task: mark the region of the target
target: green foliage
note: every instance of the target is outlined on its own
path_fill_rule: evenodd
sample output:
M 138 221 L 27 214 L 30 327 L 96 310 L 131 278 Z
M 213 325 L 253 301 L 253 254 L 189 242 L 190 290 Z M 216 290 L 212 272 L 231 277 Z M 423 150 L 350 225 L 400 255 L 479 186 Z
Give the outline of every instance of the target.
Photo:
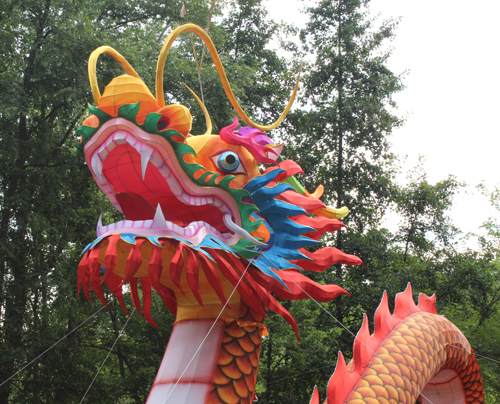
M 420 164 L 408 174 L 408 183 L 405 187 L 397 186 L 393 188 L 396 211 L 400 215 L 401 219 L 398 232 L 395 238 L 396 242 L 402 245 L 404 252 L 403 261 L 406 261 L 410 251 L 415 255 L 424 256 L 430 252 L 435 253 L 439 243 L 444 246 L 448 245 L 457 233 L 457 229 L 452 225 L 447 213 L 452 204 L 452 197 L 463 184 L 458 182 L 452 175 L 434 185 L 428 183 L 426 174 L 422 169 L 422 159 Z M 432 239 L 428 236 L 432 234 Z

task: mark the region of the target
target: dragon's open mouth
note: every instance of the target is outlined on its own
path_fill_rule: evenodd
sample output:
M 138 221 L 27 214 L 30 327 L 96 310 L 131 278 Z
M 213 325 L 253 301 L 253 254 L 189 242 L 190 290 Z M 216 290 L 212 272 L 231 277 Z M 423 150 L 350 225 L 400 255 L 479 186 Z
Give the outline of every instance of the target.
M 211 235 L 227 244 L 236 243 L 240 236 L 253 239 L 249 234 L 236 223 L 239 218 L 222 198 L 213 192 L 213 188 L 204 188 L 191 183 L 189 179 L 174 169 L 176 161 L 167 152 L 161 153 L 156 147 L 152 147 L 149 134 L 144 140 L 126 130 L 115 128 L 105 131 L 104 136 L 96 135 L 90 162 L 96 181 L 114 206 L 125 215 L 126 220 L 104 226 L 100 219 L 97 228 L 98 237 L 110 233 L 126 233 L 131 232 L 147 236 L 151 235 L 187 239 L 197 243 L 207 235 Z

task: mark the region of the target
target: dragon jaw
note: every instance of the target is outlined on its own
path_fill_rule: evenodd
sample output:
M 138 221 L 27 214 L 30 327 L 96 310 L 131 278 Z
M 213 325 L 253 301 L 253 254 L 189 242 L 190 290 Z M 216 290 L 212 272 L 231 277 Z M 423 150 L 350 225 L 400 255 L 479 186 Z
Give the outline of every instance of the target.
M 257 245 L 264 245 L 242 227 L 242 220 L 237 204 L 228 192 L 218 187 L 203 187 L 195 184 L 181 168 L 177 157 L 170 144 L 162 136 L 148 134 L 124 118 L 116 118 L 105 123 L 85 146 L 84 151 L 88 165 L 97 183 L 114 206 L 125 215 L 126 220 L 104 226 L 100 219 L 97 228 L 97 237 L 105 237 L 111 234 L 122 233 L 133 233 L 143 236 L 168 237 L 183 240 L 198 245 L 206 235 L 210 235 L 226 245 L 235 245 L 242 237 Z

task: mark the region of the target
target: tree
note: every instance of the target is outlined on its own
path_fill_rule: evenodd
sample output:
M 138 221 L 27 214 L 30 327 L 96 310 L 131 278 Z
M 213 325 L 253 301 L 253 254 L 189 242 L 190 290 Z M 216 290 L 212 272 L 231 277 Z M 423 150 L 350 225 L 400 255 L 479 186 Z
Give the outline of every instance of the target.
M 422 158 L 419 164 L 408 176 L 409 184 L 405 187 L 398 186 L 394 187 L 394 200 L 396 204 L 396 210 L 402 218 L 395 241 L 402 244 L 403 252 L 403 262 L 406 262 L 411 250 L 415 255 L 424 256 L 430 252 L 435 252 L 437 248 L 436 241 L 444 246 L 448 245 L 457 233 L 457 229 L 452 224 L 446 212 L 452 205 L 452 197 L 459 187 L 465 185 L 459 182 L 452 176 L 433 185 L 429 184 L 422 166 Z M 430 233 L 433 237 L 429 238 Z
M 386 263 L 391 253 L 382 258 L 385 246 L 388 250 L 393 236 L 379 229 L 383 213 L 392 197 L 391 190 L 395 169 L 393 165 L 394 156 L 390 153 L 388 137 L 392 130 L 401 124 L 401 120 L 394 115 L 392 95 L 402 89 L 401 78 L 385 66 L 390 53 L 384 46 L 394 35 L 396 20 L 383 21 L 380 27 L 367 14 L 368 1 L 341 0 L 336 1 L 318 1 L 306 9 L 310 20 L 300 35 L 302 43 L 301 56 L 314 60 L 304 67 L 304 85 L 302 107 L 291 113 L 280 132 L 280 137 L 286 142 L 285 155 L 299 163 L 305 173 L 301 180 L 310 192 L 321 183 L 325 188 L 325 201 L 338 207 L 347 205 L 351 213 L 344 220 L 349 226 L 348 230 L 329 242 L 346 252 L 356 254 L 363 258 L 372 256 L 373 251 Z M 349 329 L 342 329 L 335 320 L 321 310 L 308 330 L 324 330 L 330 337 L 309 340 L 299 348 L 308 359 L 305 369 L 322 368 L 327 362 L 334 363 L 339 348 L 348 356 L 364 311 L 374 312 L 373 301 L 380 299 L 382 286 L 375 286 L 371 280 L 377 277 L 377 268 L 372 267 L 345 269 L 340 265 L 316 276 L 314 280 L 341 285 L 353 295 L 323 306 Z M 308 402 L 313 385 L 299 393 L 284 382 L 270 384 L 264 396 L 266 403 L 285 403 Z M 295 369 L 292 358 L 289 363 L 285 361 L 271 365 L 278 369 L 282 378 L 292 377 Z M 318 383 L 320 375 L 325 383 L 331 373 L 331 368 L 300 377 L 307 380 L 310 375 Z M 267 353 L 276 346 L 283 350 L 283 344 L 272 342 L 274 337 L 280 341 L 284 337 L 270 335 L 263 349 Z M 269 359 L 263 354 L 263 367 L 270 367 Z

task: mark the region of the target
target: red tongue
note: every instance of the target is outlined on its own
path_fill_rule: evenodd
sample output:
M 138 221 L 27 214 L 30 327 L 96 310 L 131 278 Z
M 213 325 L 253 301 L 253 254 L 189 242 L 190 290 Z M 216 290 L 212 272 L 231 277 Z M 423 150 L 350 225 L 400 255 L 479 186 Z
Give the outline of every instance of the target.
M 139 195 L 131 193 L 121 192 L 123 193 L 117 193 L 115 197 L 120 206 L 125 217 L 128 220 L 136 221 L 141 220 L 152 220 L 155 215 L 155 209 L 148 203 L 146 199 Z

